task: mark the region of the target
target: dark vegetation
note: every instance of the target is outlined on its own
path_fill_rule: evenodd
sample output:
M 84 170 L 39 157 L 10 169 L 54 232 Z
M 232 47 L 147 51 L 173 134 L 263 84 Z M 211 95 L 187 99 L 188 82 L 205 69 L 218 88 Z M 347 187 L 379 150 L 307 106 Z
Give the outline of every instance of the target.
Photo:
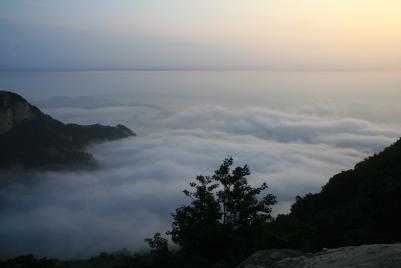
M 272 228 L 279 236 L 280 240 L 279 247 L 296 248 L 307 250 L 316 250 L 325 247 L 329 248 L 352 245 L 401 242 L 401 139 L 379 154 L 373 156 L 357 164 L 353 170 L 345 171 L 334 176 L 329 181 L 322 189 L 320 193 L 307 195 L 303 197 L 297 197 L 289 215 L 281 215 L 274 222 Z
M 190 183 L 191 190 L 184 190 L 184 194 L 189 197 L 192 202 L 188 205 L 177 208 L 173 216 L 172 229 L 169 233 L 175 243 L 181 247 L 182 252 L 216 263 L 235 263 L 259 248 L 268 246 L 262 233 L 272 219 L 271 214 L 271 206 L 277 202 L 272 194 L 266 194 L 267 184 L 256 187 L 250 186 L 246 178 L 250 173 L 247 165 L 230 170 L 234 160 L 230 158 L 225 160 L 213 176 L 198 176 L 195 181 Z
M 114 127 L 108 126 L 103 126 L 99 124 L 84 126 L 73 124 L 65 124 L 43 113 L 37 108 L 31 105 L 19 95 L 9 92 L 0 92 L 0 113 L 4 114 L 8 111 L 12 113 L 13 109 L 17 109 L 19 105 L 28 105 L 31 119 L 14 124 L 13 128 L 7 132 L 0 135 L 0 168 L 7 169 L 11 167 L 34 169 L 83 168 L 90 168 L 96 166 L 96 162 L 90 154 L 85 151 L 86 147 L 91 143 L 117 139 L 135 135 L 131 130 L 122 125 Z

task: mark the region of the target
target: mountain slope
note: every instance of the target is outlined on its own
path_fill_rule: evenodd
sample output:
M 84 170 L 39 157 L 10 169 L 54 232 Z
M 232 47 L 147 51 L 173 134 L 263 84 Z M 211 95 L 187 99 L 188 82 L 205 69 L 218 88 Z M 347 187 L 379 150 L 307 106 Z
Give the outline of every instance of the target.
M 63 168 L 75 168 L 94 167 L 96 163 L 92 156 L 85 151 L 86 146 L 91 143 L 118 139 L 135 135 L 131 130 L 121 124 L 114 127 L 108 126 L 103 126 L 98 124 L 83 126 L 75 124 L 65 124 L 43 113 L 37 108 L 28 103 L 24 98 L 14 93 L 0 90 L 0 168 L 9 168 L 13 167 L 32 168 L 50 169 Z
M 386 243 L 401 242 L 401 139 L 383 151 L 357 164 L 354 169 L 342 172 L 332 177 L 326 185 L 322 187 L 321 193 L 309 194 L 303 197 L 297 197 L 297 201 L 293 204 L 290 215 L 279 216 L 274 225 L 279 231 L 284 246 L 295 248 L 318 249 L 325 247 L 337 247 L 349 245 L 356 245 L 374 243 Z

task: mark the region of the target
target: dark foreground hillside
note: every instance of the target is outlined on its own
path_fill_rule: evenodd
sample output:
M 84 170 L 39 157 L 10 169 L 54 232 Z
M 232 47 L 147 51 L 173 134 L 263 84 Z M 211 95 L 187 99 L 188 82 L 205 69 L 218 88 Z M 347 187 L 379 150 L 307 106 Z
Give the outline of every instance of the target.
M 377 243 L 388 243 L 401 242 L 401 139 L 381 152 L 357 164 L 354 169 L 342 172 L 334 176 L 322 189 L 320 193 L 307 195 L 303 197 L 297 197 L 295 204 L 293 204 L 289 215 L 279 216 L 274 223 L 274 229 L 281 242 L 280 246 L 291 248 L 299 248 L 311 250 L 344 246 Z
M 328 267 L 335 268 L 358 268 L 362 267 L 369 268 L 396 268 L 401 267 L 401 244 L 377 244 L 373 245 L 366 245 L 351 247 L 345 247 L 333 249 L 325 249 L 321 251 L 312 253 L 308 253 L 297 250 L 279 249 L 262 250 L 253 254 L 237 266 L 230 266 L 218 265 L 212 266 L 206 265 L 202 266 L 196 263 L 196 260 L 189 258 L 177 258 L 173 263 L 171 258 L 168 262 L 160 261 L 156 261 L 150 256 L 145 257 L 138 255 L 110 255 L 103 253 L 96 257 L 87 260 L 69 261 L 64 261 L 45 259 L 37 259 L 30 255 L 20 257 L 0 263 L 0 268 L 122 268 L 153 267 L 157 268 L 170 267 L 178 268 L 181 267 L 189 268 L 204 267 L 210 267 L 221 268 L 226 267 L 249 268 L 324 268 Z
M 96 163 L 90 154 L 85 151 L 86 146 L 91 143 L 118 139 L 135 135 L 131 130 L 121 124 L 114 127 L 108 126 L 103 126 L 99 124 L 84 126 L 73 124 L 65 124 L 43 113 L 37 108 L 28 103 L 24 98 L 14 93 L 0 90 L 0 168 L 7 169 L 14 167 L 47 169 L 64 168 L 72 168 L 93 167 Z

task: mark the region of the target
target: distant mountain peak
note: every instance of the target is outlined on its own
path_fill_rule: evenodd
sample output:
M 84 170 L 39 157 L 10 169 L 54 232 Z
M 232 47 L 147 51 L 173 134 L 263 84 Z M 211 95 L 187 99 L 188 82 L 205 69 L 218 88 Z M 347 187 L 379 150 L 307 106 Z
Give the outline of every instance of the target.
M 98 124 L 84 126 L 76 124 L 65 124 L 43 113 L 36 107 L 32 105 L 20 95 L 7 91 L 0 91 L 0 168 L 10 168 L 16 166 L 26 168 L 39 168 L 50 169 L 68 167 L 83 167 L 92 166 L 96 163 L 92 156 L 85 151 L 86 146 L 91 143 L 114 140 L 131 136 L 135 136 L 134 132 L 125 126 L 120 124 L 116 126 L 105 126 Z

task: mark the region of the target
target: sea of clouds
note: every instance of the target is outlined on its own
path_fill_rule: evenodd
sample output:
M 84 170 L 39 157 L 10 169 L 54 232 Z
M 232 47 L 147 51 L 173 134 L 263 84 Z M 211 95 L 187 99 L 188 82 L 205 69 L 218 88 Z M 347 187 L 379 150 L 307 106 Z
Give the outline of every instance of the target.
M 181 192 L 195 176 L 212 174 L 226 156 L 233 156 L 236 165 L 248 164 L 251 170 L 250 183 L 256 185 L 265 182 L 269 185 L 269 190 L 278 197 L 279 202 L 274 208 L 274 214 L 287 212 L 296 195 L 319 191 L 332 175 L 342 170 L 348 169 L 367 156 L 393 143 L 400 136 L 401 130 L 393 126 L 383 125 L 364 120 L 347 117 L 337 118 L 286 112 L 259 107 L 231 107 L 215 105 L 194 105 L 179 109 L 165 109 L 156 106 L 136 103 L 128 105 L 105 102 L 97 104 L 91 99 L 91 107 L 64 105 L 44 106 L 44 111 L 65 122 L 115 124 L 122 123 L 132 128 L 139 136 L 117 141 L 93 145 L 88 149 L 100 163 L 100 169 L 93 171 L 43 172 L 12 174 L 1 174 L 0 201 L 0 251 L 4 257 L 32 253 L 39 256 L 69 258 L 89 257 L 103 251 L 113 252 L 120 249 L 141 250 L 145 245 L 143 239 L 158 231 L 163 232 L 168 230 L 171 223 L 171 214 L 176 207 L 189 202 Z

